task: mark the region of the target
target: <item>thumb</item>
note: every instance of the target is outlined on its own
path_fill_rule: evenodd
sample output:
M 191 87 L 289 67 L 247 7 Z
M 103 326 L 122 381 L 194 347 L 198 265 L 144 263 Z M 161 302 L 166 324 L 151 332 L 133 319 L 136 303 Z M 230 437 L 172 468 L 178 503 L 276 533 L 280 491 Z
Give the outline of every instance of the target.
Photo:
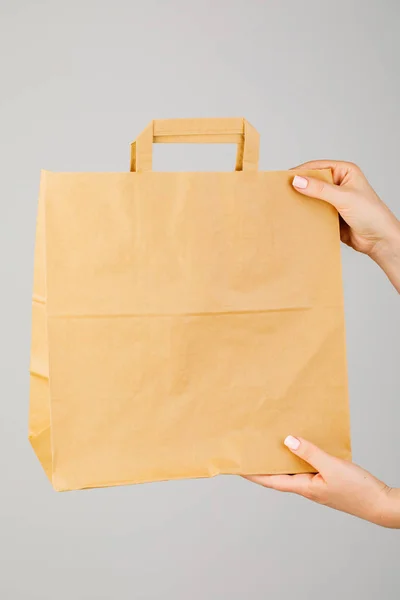
M 316 178 L 296 175 L 292 182 L 293 187 L 302 194 L 313 198 L 317 198 L 326 201 L 338 209 L 343 191 L 341 187 Z
M 289 435 L 284 441 L 284 443 L 291 452 L 296 455 L 316 469 L 318 472 L 323 473 L 330 466 L 331 462 L 334 458 L 307 440 Z

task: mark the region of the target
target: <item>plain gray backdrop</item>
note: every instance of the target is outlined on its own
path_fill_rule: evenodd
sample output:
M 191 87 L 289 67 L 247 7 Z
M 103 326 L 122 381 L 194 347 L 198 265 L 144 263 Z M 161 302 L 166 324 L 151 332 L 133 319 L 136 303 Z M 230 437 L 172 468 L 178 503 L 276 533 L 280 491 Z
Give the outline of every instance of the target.
M 400 6 L 397 0 L 276 1 L 238 0 L 91 0 L 0 0 L 1 111 L 0 116 L 1 211 L 0 216 L 0 368 L 1 372 L 0 461 L 0 597 L 5 600 L 114 600 L 122 598 L 173 600 L 262 599 L 398 599 L 400 592 L 400 535 L 292 496 L 271 492 L 234 476 L 58 494 L 52 490 L 27 440 L 31 298 L 34 237 L 40 168 L 58 171 L 128 171 L 130 143 L 152 118 L 211 116 L 245 116 L 261 133 L 261 170 L 285 169 L 313 158 L 336 158 L 358 162 L 382 198 L 399 215 Z M 389 484 L 400 486 L 399 297 L 378 267 L 367 258 L 344 247 L 343 258 L 349 376 L 354 460 Z M 155 146 L 155 167 L 159 170 L 233 170 L 234 146 L 181 146 Z

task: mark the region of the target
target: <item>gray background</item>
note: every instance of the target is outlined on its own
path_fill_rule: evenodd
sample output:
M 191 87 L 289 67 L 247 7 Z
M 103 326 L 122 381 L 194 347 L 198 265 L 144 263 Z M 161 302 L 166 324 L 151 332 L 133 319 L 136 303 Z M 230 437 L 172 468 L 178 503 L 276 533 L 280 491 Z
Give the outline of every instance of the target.
M 0 55 L 1 66 L 0 159 L 1 336 L 0 341 L 0 597 L 5 600 L 26 599 L 222 599 L 263 598 L 302 599 L 399 598 L 400 589 L 400 535 L 294 497 L 268 491 L 235 477 L 222 477 L 207 481 L 185 481 L 62 494 L 53 493 L 27 441 L 28 380 L 32 270 L 37 196 L 40 170 L 126 171 L 129 163 L 129 143 L 152 118 L 196 116 L 245 116 L 261 131 L 261 169 L 284 169 L 311 158 L 333 157 L 358 162 L 384 200 L 399 215 L 399 164 L 400 42 L 398 34 L 400 11 L 398 0 L 274 1 L 240 0 L 167 1 L 1 0 Z M 399 404 L 399 299 L 381 271 L 367 258 L 344 248 L 343 257 L 354 460 L 390 484 L 400 486 Z M 162 146 L 155 147 L 155 167 L 165 170 L 230 170 L 234 163 L 235 147 Z

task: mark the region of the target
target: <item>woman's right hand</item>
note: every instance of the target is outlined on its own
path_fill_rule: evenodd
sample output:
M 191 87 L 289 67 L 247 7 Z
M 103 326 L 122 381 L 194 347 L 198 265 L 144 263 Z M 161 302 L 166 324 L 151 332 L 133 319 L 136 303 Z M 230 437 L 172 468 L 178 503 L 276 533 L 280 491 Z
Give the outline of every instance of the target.
M 333 205 L 337 210 L 340 216 L 340 228 L 342 241 L 357 251 L 367 254 L 384 270 L 400 294 L 400 222 L 378 196 L 373 189 L 360 169 L 354 163 L 325 160 L 306 162 L 295 168 L 296 171 L 331 168 L 334 184 L 328 183 L 299 173 L 295 175 L 292 183 L 294 188 L 301 194 L 326 201 Z

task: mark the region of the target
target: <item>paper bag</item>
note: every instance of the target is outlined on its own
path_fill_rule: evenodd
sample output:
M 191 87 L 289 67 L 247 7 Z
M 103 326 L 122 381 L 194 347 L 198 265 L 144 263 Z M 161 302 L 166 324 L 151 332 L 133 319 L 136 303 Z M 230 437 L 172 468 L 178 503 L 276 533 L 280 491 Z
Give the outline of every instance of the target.
M 313 471 L 311 467 L 289 452 L 281 443 L 287 434 L 304 436 L 337 457 L 350 458 L 349 424 L 338 215 L 329 204 L 299 195 L 290 185 L 295 172 L 258 172 L 259 136 L 244 118 L 156 120 L 149 125 L 131 147 L 131 173 L 62 173 L 42 172 L 37 226 L 34 278 L 29 439 L 56 491 L 225 474 L 297 473 Z M 235 172 L 152 172 L 152 143 L 236 143 L 238 148 Z M 330 171 L 313 172 L 314 176 L 330 180 Z

